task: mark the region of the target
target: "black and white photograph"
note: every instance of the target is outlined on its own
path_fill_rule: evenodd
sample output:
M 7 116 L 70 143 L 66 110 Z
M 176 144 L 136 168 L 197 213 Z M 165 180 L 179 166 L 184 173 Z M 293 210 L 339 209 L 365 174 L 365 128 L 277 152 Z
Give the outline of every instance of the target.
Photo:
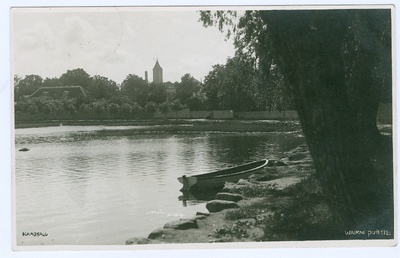
M 12 151 L 12 248 L 17 251 L 77 249 L 92 250 L 100 246 L 118 249 L 235 248 L 239 245 L 257 248 L 311 246 L 327 247 L 338 246 L 356 247 L 363 246 L 392 247 L 397 244 L 397 222 L 395 156 L 394 8 L 390 5 L 351 5 L 347 6 L 293 6 L 281 7 L 255 6 L 203 6 L 15 7 L 10 10 Z

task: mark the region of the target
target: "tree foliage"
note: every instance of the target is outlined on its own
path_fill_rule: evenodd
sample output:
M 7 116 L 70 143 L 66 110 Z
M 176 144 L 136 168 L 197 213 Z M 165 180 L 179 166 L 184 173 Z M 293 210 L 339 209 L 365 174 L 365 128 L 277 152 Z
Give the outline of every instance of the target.
M 77 86 L 75 85 L 81 86 L 85 89 L 88 89 L 91 82 L 91 78 L 89 74 L 81 68 L 76 68 L 78 69 L 71 70 L 67 70 L 67 72 L 61 75 L 59 80 L 62 86 Z
M 90 96 L 95 99 L 101 99 L 103 98 L 108 99 L 117 94 L 117 92 L 119 89 L 116 83 L 108 78 L 97 75 L 93 77 L 91 77 L 90 84 L 89 84 L 87 89 L 89 93 Z
M 183 106 L 179 100 L 177 99 L 173 101 L 172 102 L 170 106 L 171 110 L 176 112 L 177 111 L 181 110 L 183 107 Z
M 181 77 L 181 82 L 177 84 L 176 91 L 176 97 L 181 103 L 186 104 L 189 99 L 196 93 L 200 90 L 200 82 L 195 79 L 188 73 Z
M 166 86 L 163 84 L 151 83 L 149 86 L 149 91 L 147 99 L 148 102 L 153 102 L 157 104 L 159 104 L 165 102 L 167 99 L 167 95 Z
M 232 12 L 201 12 L 201 19 L 206 26 L 217 24 L 221 31 L 225 25 L 229 27 L 227 36 L 235 35 L 236 56 L 251 63 L 260 73 L 257 79 L 267 92 L 280 88 L 273 85 L 284 85 L 292 95 L 302 123 L 303 131 L 306 137 L 324 193 L 330 199 L 338 214 L 337 218 L 343 225 L 355 228 L 362 224 L 376 224 L 383 210 L 393 207 L 392 192 L 392 171 L 386 157 L 392 156 L 392 149 L 379 134 L 376 125 L 376 115 L 379 102 L 383 97 L 390 100 L 391 90 L 391 22 L 390 9 L 351 10 L 301 10 L 247 11 L 240 15 Z M 377 146 L 386 151 L 384 156 L 376 151 Z M 216 99 L 218 95 L 215 87 L 212 96 Z M 215 67 L 214 71 L 223 69 L 223 67 Z M 234 19 L 239 22 L 232 25 Z
M 15 111 L 20 112 L 24 112 L 33 114 L 41 112 L 48 114 L 56 114 L 64 112 L 74 113 L 76 111 L 76 107 L 77 103 L 76 99 L 54 99 L 50 97 L 46 96 L 39 96 L 41 97 L 30 98 L 23 100 L 17 102 L 15 106 Z
M 158 109 L 158 107 L 156 103 L 152 101 L 148 102 L 147 102 L 144 108 L 145 111 L 148 112 L 156 112 Z
M 122 91 L 124 91 L 133 101 L 137 102 L 140 106 L 144 107 L 147 101 L 147 99 L 149 92 L 149 87 L 146 81 L 140 77 L 136 75 L 130 73 L 122 83 L 121 86 Z
M 44 79 L 42 86 L 43 87 L 55 87 L 60 86 L 62 85 L 59 78 L 55 77 L 53 78 L 48 78 Z M 73 84 L 76 85 L 80 85 L 78 84 Z
M 268 44 L 268 39 L 267 26 L 261 18 L 259 11 L 254 10 L 252 11 L 200 11 L 200 19 L 205 27 L 216 25 L 221 32 L 225 32 L 227 38 L 233 37 L 235 49 L 235 59 L 242 65 L 246 64 L 248 73 L 247 77 L 248 81 L 252 83 L 253 101 L 257 104 L 252 104 L 252 108 L 247 107 L 244 111 L 255 110 L 283 110 L 293 108 L 292 99 L 287 88 L 284 84 L 283 76 L 272 57 Z M 210 101 L 215 103 L 215 100 Z
M 15 111 L 19 112 L 55 114 L 66 112 L 67 113 L 75 113 L 105 115 L 106 118 L 108 114 L 129 116 L 130 115 L 140 115 L 143 111 L 150 112 L 160 111 L 166 113 L 171 110 L 177 111 L 183 108 L 183 106 L 174 93 L 167 94 L 167 87 L 174 88 L 180 83 L 173 84 L 169 82 L 161 84 L 147 83 L 139 76 L 132 74 L 128 75 L 121 85 L 121 90 L 114 81 L 102 76 L 96 75 L 92 77 L 82 69 L 76 69 L 74 70 L 69 70 L 60 77 L 48 78 L 44 80 L 39 75 L 29 75 L 24 78 L 14 75 L 14 81 Z M 35 97 L 28 97 L 35 91 L 41 87 L 54 87 L 66 85 L 79 86 L 83 82 L 86 86 L 86 95 L 82 95 L 72 98 L 65 96 L 58 98 L 47 95 Z M 196 97 L 190 97 L 185 105 L 190 106 L 194 109 L 201 109 L 202 100 Z M 196 82 L 195 86 L 189 86 L 194 91 L 199 91 L 199 83 L 188 74 L 187 74 L 181 84 Z
M 159 103 L 159 108 L 160 112 L 164 114 L 168 113 L 171 109 L 172 103 L 170 101 L 166 101 L 164 102 L 160 104 Z
M 204 103 L 201 98 L 200 98 L 196 96 L 190 98 L 185 102 L 190 110 L 196 111 L 203 110 L 204 108 Z
M 217 26 L 221 32 L 225 32 L 227 38 L 233 37 L 235 49 L 236 49 L 236 56 L 250 63 L 255 69 L 260 68 L 267 71 L 269 70 L 271 63 L 271 57 L 268 48 L 265 48 L 268 42 L 267 27 L 261 18 L 258 10 L 236 11 L 228 10 L 226 11 L 199 11 L 200 15 L 200 19 L 205 27 L 213 26 Z
M 27 75 L 22 79 L 18 77 L 15 77 L 15 83 L 17 83 L 13 86 L 17 89 L 16 90 L 15 98 L 18 99 L 22 96 L 25 96 L 30 95 L 35 91 L 41 87 L 42 87 L 43 81 L 42 77 L 38 75 Z
M 231 109 L 235 111 L 249 111 L 257 109 L 254 99 L 255 89 L 254 72 L 250 64 L 241 60 L 240 58 L 236 57 L 227 60 L 227 65 L 215 65 L 210 73 L 204 78 L 204 91 L 209 105 L 211 109 Z

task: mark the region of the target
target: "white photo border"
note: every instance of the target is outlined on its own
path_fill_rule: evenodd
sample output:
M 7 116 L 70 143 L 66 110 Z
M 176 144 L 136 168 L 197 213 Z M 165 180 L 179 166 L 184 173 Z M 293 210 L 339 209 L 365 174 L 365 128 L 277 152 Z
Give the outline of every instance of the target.
M 0 128 L 1 141 L 0 147 L 2 170 L 0 178 L 2 193 L 0 197 L 5 209 L 1 209 L 0 216 L 0 228 L 2 232 L 0 236 L 0 255 L 6 257 L 71 257 L 91 257 L 95 255 L 101 257 L 130 257 L 134 255 L 140 257 L 164 256 L 171 257 L 182 256 L 201 257 L 205 256 L 218 257 L 246 256 L 261 257 L 281 257 L 285 256 L 296 257 L 346 257 L 362 255 L 369 257 L 381 256 L 386 257 L 393 257 L 399 253 L 399 247 L 353 247 L 362 245 L 366 242 L 362 240 L 344 240 L 353 248 L 335 247 L 337 245 L 330 241 L 322 241 L 324 248 L 316 248 L 320 241 L 310 241 L 291 243 L 289 248 L 285 245 L 278 244 L 272 248 L 258 244 L 251 244 L 238 248 L 238 243 L 222 244 L 216 244 L 205 246 L 200 244 L 180 245 L 170 244 L 172 245 L 134 247 L 122 246 L 89 246 L 82 249 L 91 251 L 78 252 L 82 247 L 67 246 L 55 247 L 59 251 L 55 252 L 50 248 L 41 246 L 27 249 L 31 251 L 24 251 L 24 246 L 18 251 L 12 251 L 13 240 L 12 227 L 12 179 L 11 175 L 12 167 L 13 126 L 12 103 L 12 93 L 11 89 L 12 79 L 10 63 L 11 59 L 10 42 L 10 11 L 12 7 L 64 7 L 83 6 L 87 7 L 104 6 L 193 6 L 201 5 L 206 6 L 222 5 L 227 6 L 244 5 L 261 7 L 267 3 L 263 1 L 201 1 L 170 1 L 166 2 L 158 1 L 141 1 L 113 0 L 94 1 L 86 0 L 76 1 L 60 0 L 18 1 L 4 0 L 0 5 L 0 26 L 3 36 L 0 51 L 0 110 L 2 110 Z M 348 8 L 353 5 L 393 5 L 394 39 L 395 43 L 393 47 L 394 64 L 397 64 L 398 58 L 397 48 L 399 44 L 395 38 L 399 33 L 397 18 L 399 14 L 399 4 L 389 1 L 349 1 L 343 6 L 343 2 L 325 1 L 286 1 L 284 6 L 281 5 L 282 1 L 269 1 L 267 5 L 277 5 L 285 7 L 290 4 L 294 8 L 309 8 L 310 6 Z M 397 123 L 398 113 L 394 112 L 396 116 L 393 121 L 394 136 L 398 133 Z M 398 85 L 397 73 L 398 67 L 394 65 L 393 77 L 395 81 L 394 85 Z M 398 92 L 394 89 L 394 106 L 396 111 L 398 106 L 397 100 Z M 395 168 L 397 168 L 398 153 L 396 144 L 394 151 Z M 398 224 L 396 226 L 396 239 L 398 239 Z M 395 177 L 397 186 L 400 178 Z M 397 213 L 396 224 L 398 223 L 399 214 Z M 396 196 L 398 196 L 397 188 L 395 188 Z M 398 207 L 398 197 L 395 206 Z

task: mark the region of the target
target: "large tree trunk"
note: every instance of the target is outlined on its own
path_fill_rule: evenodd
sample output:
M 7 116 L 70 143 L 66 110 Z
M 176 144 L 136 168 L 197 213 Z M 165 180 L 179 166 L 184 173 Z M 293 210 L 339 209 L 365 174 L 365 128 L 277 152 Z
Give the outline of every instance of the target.
M 319 11 L 269 11 L 261 12 L 261 16 L 267 25 L 271 46 L 271 50 L 277 63 L 282 71 L 294 97 L 304 134 L 314 161 L 318 177 L 325 190 L 326 197 L 333 203 L 343 225 L 350 230 L 369 223 L 375 224 L 375 219 L 380 213 L 387 202 L 381 202 L 385 192 L 372 163 L 371 157 L 379 137 L 375 121 L 379 100 L 379 91 L 373 76 L 371 62 L 376 62 L 374 53 L 365 47 L 353 58 L 352 77 L 350 78 L 343 55 L 344 43 L 348 38 L 349 27 L 353 25 L 355 10 L 321 10 Z

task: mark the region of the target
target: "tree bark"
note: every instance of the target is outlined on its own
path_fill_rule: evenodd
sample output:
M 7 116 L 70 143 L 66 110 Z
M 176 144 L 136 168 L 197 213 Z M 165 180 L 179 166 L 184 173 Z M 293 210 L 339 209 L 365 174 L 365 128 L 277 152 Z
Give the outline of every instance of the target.
M 308 145 L 313 158 L 318 177 L 328 199 L 332 201 L 338 214 L 338 218 L 344 227 L 356 228 L 367 223 L 375 223 L 376 218 L 383 208 L 382 199 L 386 191 L 379 182 L 378 177 L 371 161 L 371 154 L 379 134 L 375 122 L 379 99 L 379 93 L 372 75 L 371 61 L 375 58 L 374 54 L 364 49 L 353 60 L 353 78 L 349 80 L 347 67 L 343 57 L 343 45 L 346 41 L 356 10 L 320 10 L 318 11 L 267 11 L 261 12 L 261 17 L 267 25 L 269 35 L 271 51 L 284 76 L 286 81 L 292 92 Z

